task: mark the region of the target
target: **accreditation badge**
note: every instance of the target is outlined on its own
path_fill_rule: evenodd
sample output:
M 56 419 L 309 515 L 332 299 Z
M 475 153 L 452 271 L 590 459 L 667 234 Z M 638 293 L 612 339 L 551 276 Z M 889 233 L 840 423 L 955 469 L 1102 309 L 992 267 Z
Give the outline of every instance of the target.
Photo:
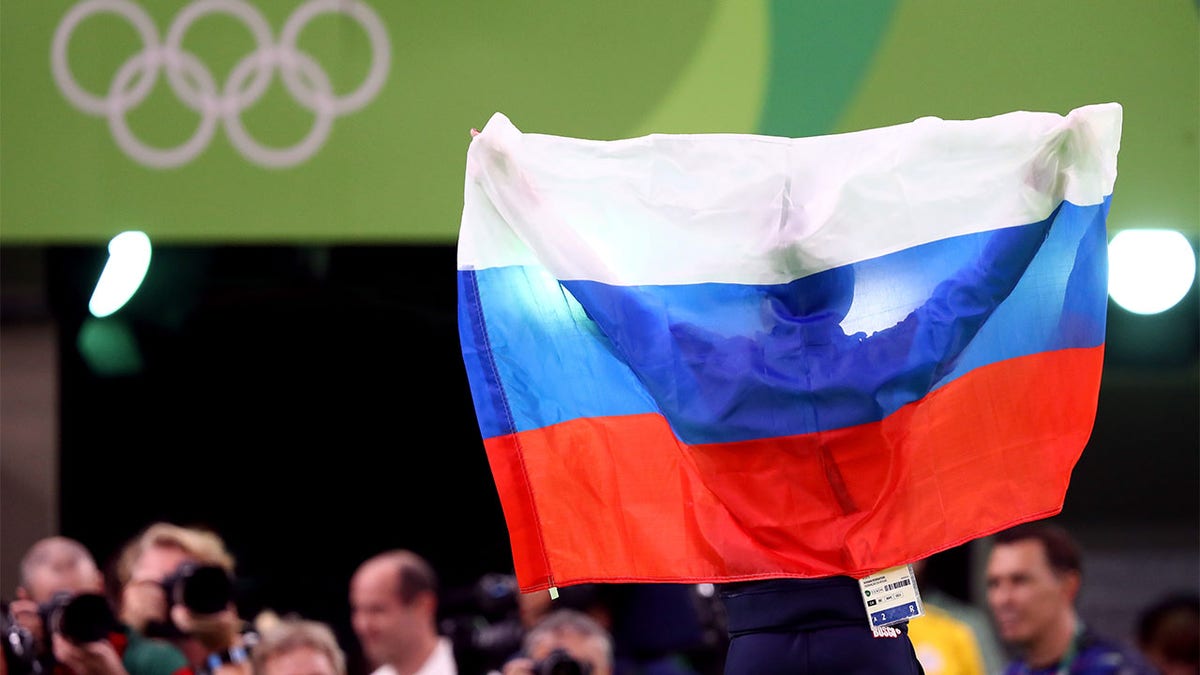
M 874 628 L 888 626 L 922 616 L 924 613 L 914 571 L 909 563 L 887 569 L 860 579 L 860 592 L 869 620 L 869 627 Z

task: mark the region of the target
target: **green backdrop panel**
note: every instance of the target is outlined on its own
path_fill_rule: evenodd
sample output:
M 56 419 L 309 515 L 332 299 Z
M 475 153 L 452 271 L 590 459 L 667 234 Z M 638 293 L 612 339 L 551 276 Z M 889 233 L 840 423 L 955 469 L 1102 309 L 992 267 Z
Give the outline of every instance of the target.
M 4 4 L 0 25 L 0 242 L 34 244 L 101 242 L 123 229 L 142 228 L 158 243 L 452 243 L 457 235 L 468 132 L 501 110 L 524 130 L 605 139 L 655 133 L 749 132 L 801 136 L 901 123 L 925 115 L 966 119 L 1023 109 L 1059 111 L 1110 99 L 1125 104 L 1126 122 L 1113 226 L 1167 226 L 1194 232 L 1200 227 L 1197 130 L 1200 42 L 1194 1 L 1075 3 L 1022 0 L 983 7 L 950 0 L 871 0 L 860 2 L 761 0 L 578 3 L 294 0 L 49 0 Z
M 85 0 L 81 2 L 6 2 L 0 27 L 2 69 L 0 234 L 5 242 L 100 241 L 125 228 L 143 228 L 157 241 L 452 241 L 457 233 L 468 130 L 499 110 L 530 131 L 601 137 L 628 135 L 664 106 L 710 38 L 729 46 L 753 44 L 702 84 L 728 91 L 732 99 L 711 118 L 723 124 L 754 120 L 764 61 L 762 3 L 750 3 L 730 17 L 731 3 L 700 2 L 520 3 L 422 1 L 354 3 L 314 0 L 299 2 Z M 56 43 L 67 66 L 55 70 Z M 699 109 L 688 112 L 692 119 L 708 119 Z
M 1124 121 L 1116 187 L 1109 222 L 1110 230 L 1140 227 L 1166 227 L 1194 234 L 1200 230 L 1200 41 L 1195 0 L 1055 2 L 1020 0 L 988 4 L 986 10 L 973 3 L 908 0 L 900 5 L 870 71 L 837 126 L 842 131 L 906 122 L 928 115 L 950 119 L 988 116 L 1020 109 L 1065 113 L 1081 105 L 1114 101 L 1124 105 Z

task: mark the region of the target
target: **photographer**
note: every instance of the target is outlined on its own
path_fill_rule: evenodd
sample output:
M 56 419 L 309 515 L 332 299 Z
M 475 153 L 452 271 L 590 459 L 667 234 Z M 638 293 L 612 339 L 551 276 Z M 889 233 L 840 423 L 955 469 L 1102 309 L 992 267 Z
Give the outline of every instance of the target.
M 250 673 L 249 657 L 255 636 L 240 617 L 233 596 L 233 558 L 218 535 L 207 529 L 157 522 L 147 527 L 124 547 L 117 562 L 121 620 L 147 635 L 168 640 L 183 652 L 193 670 L 199 675 Z
M 6 664 L 11 675 L 192 675 L 183 654 L 164 641 L 145 638 L 117 619 L 103 591 L 103 578 L 92 556 L 82 544 L 72 539 L 56 536 L 38 540 L 21 560 L 21 584 L 8 608 L 12 627 L 20 627 L 30 639 L 31 653 L 14 660 L 8 630 L 5 635 Z M 16 672 L 18 664 L 25 672 Z
M 559 609 L 553 611 L 537 622 L 527 633 L 523 642 L 523 654 L 508 661 L 503 668 L 502 675 L 613 675 L 613 647 L 611 637 L 607 630 L 589 615 L 574 609 Z

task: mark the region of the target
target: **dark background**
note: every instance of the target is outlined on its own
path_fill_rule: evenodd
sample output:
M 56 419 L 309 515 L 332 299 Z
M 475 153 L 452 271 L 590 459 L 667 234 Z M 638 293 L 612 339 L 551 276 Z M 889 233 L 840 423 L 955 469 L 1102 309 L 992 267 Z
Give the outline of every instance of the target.
M 129 537 L 154 520 L 210 526 L 220 533 L 235 556 L 246 612 L 266 608 L 329 620 L 349 640 L 346 598 L 349 579 L 358 562 L 392 546 L 412 549 L 430 559 L 447 590 L 469 586 L 485 574 L 513 572 L 507 533 L 472 408 L 457 335 L 454 248 L 440 247 L 282 248 L 156 248 L 150 273 L 136 297 L 117 315 L 135 339 L 142 366 L 134 372 L 102 373 L 82 355 L 76 338 L 86 319 L 86 304 L 107 253 L 95 247 L 60 247 L 47 251 L 50 305 L 61 329 L 61 520 L 63 533 L 85 542 L 102 560 L 110 560 Z
M 472 408 L 457 332 L 454 246 L 156 247 L 150 272 L 135 298 L 113 318 L 89 319 L 86 303 L 108 254 L 101 246 L 56 246 L 37 251 L 43 256 L 48 305 L 59 330 L 61 390 L 61 533 L 81 540 L 106 562 L 129 537 L 154 520 L 206 525 L 220 532 L 237 558 L 244 610 L 293 612 L 332 623 L 355 657 L 346 600 L 349 577 L 363 559 L 386 548 L 407 547 L 429 558 L 455 598 L 486 574 L 512 572 L 510 544 Z M 1157 317 L 1133 317 L 1110 303 L 1105 375 L 1094 435 L 1075 470 L 1062 519 L 1082 530 L 1136 531 L 1156 528 L 1185 533 L 1166 545 L 1192 547 L 1200 514 L 1200 394 L 1196 382 L 1200 303 L 1195 286 L 1178 309 Z M 130 368 L 81 346 L 80 336 L 99 321 L 128 335 L 140 364 Z M 968 600 L 972 554 L 965 546 L 934 558 L 929 572 L 949 593 Z

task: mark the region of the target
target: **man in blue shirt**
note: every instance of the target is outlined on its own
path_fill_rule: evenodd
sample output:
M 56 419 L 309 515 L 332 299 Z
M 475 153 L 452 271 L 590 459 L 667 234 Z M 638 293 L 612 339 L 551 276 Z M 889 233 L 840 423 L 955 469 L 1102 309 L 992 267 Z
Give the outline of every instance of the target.
M 1020 525 L 995 535 L 987 566 L 987 597 L 1000 637 L 1018 652 L 1018 657 L 1004 671 L 1005 675 L 1154 675 L 1155 671 L 1131 648 L 1092 631 L 1078 615 L 1075 605 L 1082 581 L 1081 557 L 1078 546 L 1064 529 L 1044 520 Z

